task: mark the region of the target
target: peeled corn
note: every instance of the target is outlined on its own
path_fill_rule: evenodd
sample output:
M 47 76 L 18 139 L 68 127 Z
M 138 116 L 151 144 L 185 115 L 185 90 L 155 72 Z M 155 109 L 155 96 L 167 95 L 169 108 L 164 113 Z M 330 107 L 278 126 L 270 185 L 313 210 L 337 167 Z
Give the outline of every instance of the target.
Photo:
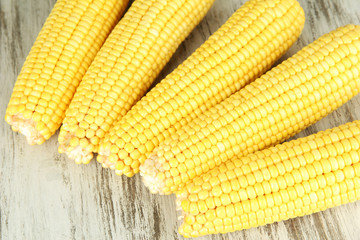
M 190 121 L 244 86 L 266 71 L 297 39 L 303 27 L 304 21 L 304 12 L 296 0 L 250 0 L 234 13 L 232 17 L 183 63 L 158 84 L 127 113 L 123 118 L 116 122 L 102 141 L 97 159 L 105 167 L 109 167 L 115 170 L 118 175 L 124 174 L 129 177 L 138 172 L 140 166 L 159 143 Z
M 356 95 L 360 89 L 360 39 L 360 26 L 348 25 L 323 36 L 252 83 L 214 107 L 207 111 L 172 135 L 159 146 L 140 169 L 145 185 L 154 193 L 168 194 L 176 191 L 192 179 L 212 169 L 235 156 L 240 157 L 276 144 L 287 139 L 328 114 Z
M 180 193 L 177 201 L 183 212 L 184 222 L 178 231 L 186 237 L 196 237 L 207 234 L 222 233 L 245 229 L 309 214 L 360 199 L 360 120 L 359 120 L 323 132 L 288 142 L 232 160 L 197 178 Z
M 59 137 L 59 153 L 67 153 L 67 155 L 78 163 L 87 163 L 93 158 L 93 152 L 98 152 L 98 144 L 115 120 L 121 118 L 144 93 L 155 79 L 180 44 L 205 15 L 214 0 L 196 0 L 192 1 L 182 0 L 135 0 L 127 12 L 110 35 L 99 52 L 82 81 L 67 111 Z
M 108 35 L 118 21 L 128 4 L 128 0 L 58 0 L 46 21 L 33 46 L 23 66 L 15 84 L 13 92 L 6 111 L 5 120 L 11 125 L 13 130 L 25 135 L 29 144 L 41 144 L 52 136 L 60 126 L 68 106 L 78 85 L 89 66 Z

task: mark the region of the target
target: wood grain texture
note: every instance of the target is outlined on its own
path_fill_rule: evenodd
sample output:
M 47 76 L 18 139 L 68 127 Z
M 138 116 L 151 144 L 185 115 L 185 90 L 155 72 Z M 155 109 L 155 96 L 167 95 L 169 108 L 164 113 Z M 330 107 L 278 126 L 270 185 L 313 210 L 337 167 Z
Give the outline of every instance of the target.
M 4 120 L 5 110 L 17 75 L 41 27 L 56 0 L 0 0 L 0 160 L 0 239 L 167 239 L 183 239 L 177 232 L 178 223 L 173 196 L 161 196 L 151 195 L 141 183 L 139 176 L 130 179 L 116 176 L 113 172 L 103 168 L 94 161 L 87 166 L 78 166 L 63 155 L 57 154 L 57 134 L 41 146 L 29 146 L 23 136 L 12 132 Z M 360 201 L 307 216 L 265 226 L 223 235 L 217 235 L 200 238 L 216 240 L 265 239 L 360 239 Z M 300 38 L 283 59 L 288 57 L 323 34 L 347 23 L 360 24 L 360 0 L 299 0 L 306 13 L 306 22 L 304 30 Z M 234 11 L 241 6 L 244 0 L 217 0 L 208 15 L 179 48 L 158 79 L 163 78 L 197 48 L 212 33 L 223 24 Z M 297 135 L 304 136 L 360 118 L 360 96 L 358 96 L 324 119 Z

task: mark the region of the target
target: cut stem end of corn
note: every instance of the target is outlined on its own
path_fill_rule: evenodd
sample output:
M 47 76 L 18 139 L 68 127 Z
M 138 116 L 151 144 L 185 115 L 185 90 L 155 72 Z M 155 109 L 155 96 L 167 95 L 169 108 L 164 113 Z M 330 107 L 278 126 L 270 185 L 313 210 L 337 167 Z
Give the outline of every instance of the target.
M 148 188 L 151 193 L 156 194 L 166 194 L 163 190 L 166 186 L 164 181 L 159 178 L 159 173 L 161 173 L 161 169 L 162 169 L 161 165 L 158 161 L 158 157 L 155 155 L 153 155 L 145 161 L 143 165 L 140 166 L 140 174 L 146 187 Z
M 19 132 L 25 136 L 27 140 L 28 144 L 33 145 L 37 144 L 41 144 L 46 140 L 44 136 L 36 129 L 36 123 L 31 119 L 25 119 L 22 114 L 15 114 L 17 115 L 6 116 L 6 122 L 10 125 L 11 125 L 13 131 L 18 132 Z
M 93 152 L 82 147 L 83 146 L 77 145 L 73 147 L 71 145 L 71 140 L 74 137 L 69 135 L 65 137 L 65 139 L 64 144 L 60 144 L 58 149 L 59 153 L 66 153 L 69 159 L 74 160 L 76 164 L 88 164 L 93 158 Z
M 105 151 L 99 151 L 97 158 L 97 161 L 101 164 L 103 168 L 110 168 L 111 170 L 115 170 L 115 164 L 111 163 L 108 159 L 109 159 L 110 153 L 109 151 L 103 152 Z
M 88 164 L 93 158 L 93 153 L 90 151 L 88 151 L 79 146 L 77 146 L 71 151 L 66 152 L 68 158 L 72 159 L 78 164 Z

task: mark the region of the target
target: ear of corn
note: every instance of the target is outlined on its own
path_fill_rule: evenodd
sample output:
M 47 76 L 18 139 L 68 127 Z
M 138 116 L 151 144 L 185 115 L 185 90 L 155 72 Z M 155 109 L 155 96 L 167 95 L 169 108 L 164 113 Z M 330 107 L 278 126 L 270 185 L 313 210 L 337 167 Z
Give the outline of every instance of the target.
M 139 171 L 139 167 L 158 144 L 188 122 L 203 112 L 237 91 L 263 73 L 296 41 L 303 27 L 304 21 L 304 12 L 296 0 L 249 0 L 216 32 L 182 64 L 158 84 L 143 98 L 121 119 L 112 127 L 100 146 L 98 160 L 103 166 L 115 169 L 117 174 L 131 176 Z
M 184 222 L 178 231 L 186 237 L 197 237 L 201 235 L 234 231 L 267 224 L 313 213 L 360 199 L 360 120 L 345 125 L 279 145 L 238 158 L 204 175 L 193 182 L 178 200 L 183 212 Z
M 187 182 L 236 156 L 242 156 L 278 143 L 287 139 L 328 114 L 357 94 L 360 89 L 360 80 L 359 76 L 360 64 L 359 58 L 360 42 L 360 26 L 348 25 L 325 35 L 241 90 L 203 114 L 173 135 L 157 148 L 141 168 L 144 182 L 152 192 L 168 194 L 178 190 Z
M 115 120 L 122 117 L 145 92 L 168 61 L 179 45 L 205 15 L 214 0 L 197 0 L 193 1 L 179 0 L 136 0 L 110 35 L 99 52 L 82 81 L 67 111 L 59 137 L 59 152 L 64 152 L 78 163 L 87 163 L 92 159 L 93 153 L 98 151 L 98 144 Z
M 11 125 L 13 130 L 25 135 L 29 144 L 41 144 L 52 136 L 60 126 L 65 114 L 66 109 L 80 81 L 106 38 L 119 19 L 127 6 L 128 0 L 58 0 L 46 21 L 33 46 L 24 64 L 15 84 L 13 92 L 6 111 L 5 120 Z

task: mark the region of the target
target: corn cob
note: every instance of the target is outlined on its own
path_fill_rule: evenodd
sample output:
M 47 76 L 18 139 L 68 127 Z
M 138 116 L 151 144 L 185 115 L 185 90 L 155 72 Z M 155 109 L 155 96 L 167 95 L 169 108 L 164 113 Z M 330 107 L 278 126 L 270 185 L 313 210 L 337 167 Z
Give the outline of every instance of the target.
M 218 103 L 247 84 L 266 71 L 296 40 L 300 34 L 304 23 L 304 12 L 296 0 L 250 0 L 234 13 L 232 17 L 183 63 L 164 79 L 131 109 L 127 115 L 115 124 L 103 140 L 99 151 L 98 160 L 103 166 L 115 169 L 117 174 L 131 176 L 139 171 L 139 167 L 157 145 L 186 123 L 214 105 Z
M 210 170 L 235 156 L 242 156 L 278 143 L 287 139 L 328 114 L 357 94 L 360 89 L 360 80 L 359 76 L 360 64 L 359 60 L 360 40 L 360 26 L 348 25 L 325 35 L 244 88 L 219 104 L 212 108 L 178 131 L 157 148 L 141 168 L 141 172 L 145 185 L 149 186 L 150 192 L 168 194 L 176 191 L 190 180 Z
M 360 199 L 360 120 L 344 125 L 260 151 L 236 159 L 227 163 L 196 179 L 180 196 L 177 200 L 178 207 L 183 211 L 184 222 L 178 231 L 186 237 L 197 237 L 201 235 L 228 232 L 259 226 L 320 211 L 342 204 L 348 203 Z
M 127 6 L 128 0 L 58 0 L 46 21 L 33 46 L 24 64 L 15 84 L 13 92 L 6 111 L 5 120 L 11 125 L 13 130 L 25 135 L 29 144 L 41 144 L 52 136 L 60 126 L 65 114 L 65 111 L 69 104 L 78 85 L 89 66 L 108 35 L 119 19 Z
M 87 163 L 93 158 L 93 152 L 98 152 L 98 144 L 115 120 L 122 117 L 144 93 L 168 61 L 179 45 L 205 15 L 214 0 L 198 0 L 192 1 L 180 0 L 136 0 L 108 38 L 99 52 L 82 81 L 67 111 L 59 137 L 59 152 L 67 154 L 78 163 Z

